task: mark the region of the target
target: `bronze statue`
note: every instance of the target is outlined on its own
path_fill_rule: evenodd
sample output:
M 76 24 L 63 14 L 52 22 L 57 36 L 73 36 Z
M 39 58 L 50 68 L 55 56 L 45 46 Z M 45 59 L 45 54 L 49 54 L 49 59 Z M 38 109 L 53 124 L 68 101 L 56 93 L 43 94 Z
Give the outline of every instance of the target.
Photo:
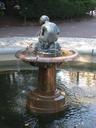
M 39 52 L 44 52 L 49 53 L 55 56 L 56 54 L 56 56 L 60 55 L 60 50 L 61 48 L 58 42 L 57 42 L 60 31 L 58 27 L 55 23 L 49 21 L 49 17 L 45 15 L 44 15 L 40 17 L 40 25 L 42 25 L 41 28 L 40 32 L 38 36 L 38 41 L 35 46 L 34 49 L 34 51 Z
M 49 17 L 45 15 L 44 15 L 40 17 L 40 24 L 42 25 L 41 28 L 40 34 L 39 37 L 39 41 L 40 43 L 44 43 L 47 48 L 51 46 L 50 45 L 57 41 L 59 33 L 60 33 L 60 31 L 56 24 L 52 22 L 49 21 Z

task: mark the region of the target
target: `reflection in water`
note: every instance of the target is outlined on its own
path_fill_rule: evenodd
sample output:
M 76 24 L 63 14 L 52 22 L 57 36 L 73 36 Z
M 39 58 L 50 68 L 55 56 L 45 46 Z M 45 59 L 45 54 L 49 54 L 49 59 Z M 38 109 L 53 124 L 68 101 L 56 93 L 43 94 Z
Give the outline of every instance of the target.
M 26 96 L 30 89 L 34 89 L 37 85 L 37 71 L 20 71 L 19 69 L 19 72 L 14 71 L 6 72 L 0 72 L 0 128 L 22 128 L 26 127 L 33 128 L 96 128 L 96 73 L 88 72 L 82 72 L 70 71 L 62 70 L 57 72 L 57 83 L 58 85 L 62 85 L 67 90 L 65 90 L 69 95 L 67 96 L 71 97 L 71 101 L 70 102 L 72 103 L 68 109 L 64 112 L 62 112 L 62 116 L 58 117 L 58 115 L 56 118 L 44 123 L 46 121 L 39 121 L 33 114 L 29 115 L 26 111 Z M 81 104 L 76 104 L 76 102 L 78 102 Z
M 94 72 L 95 73 L 89 72 L 78 72 L 74 71 L 76 72 L 69 71 L 69 72 L 65 70 L 61 70 L 63 71 L 59 71 L 57 74 L 57 81 L 66 88 L 66 93 L 67 93 L 71 94 L 71 98 L 72 96 L 76 96 L 74 97 L 79 103 L 82 102 L 90 103 L 94 102 L 96 105 L 96 73 Z
M 3 123 L 0 127 L 2 126 L 2 128 L 4 123 L 4 127 L 7 125 L 13 128 L 14 126 L 14 128 L 18 126 L 21 126 L 24 113 L 25 113 L 26 97 L 26 93 L 28 92 L 29 88 L 32 89 L 32 86 L 33 88 L 35 84 L 36 86 L 36 71 L 33 76 L 32 73 L 33 72 L 28 71 L 24 72 L 20 71 L 22 72 L 14 72 L 10 71 L 12 72 L 1 72 L 0 75 L 0 124 Z

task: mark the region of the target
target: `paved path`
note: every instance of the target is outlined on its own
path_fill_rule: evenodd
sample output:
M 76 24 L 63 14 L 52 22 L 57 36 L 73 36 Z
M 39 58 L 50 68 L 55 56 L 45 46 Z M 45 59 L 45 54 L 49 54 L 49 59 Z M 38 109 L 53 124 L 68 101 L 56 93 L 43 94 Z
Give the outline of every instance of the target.
M 60 36 L 65 37 L 83 37 L 96 38 L 96 17 L 95 17 L 91 19 L 90 18 L 88 19 L 84 19 L 80 21 L 72 21 L 68 22 L 70 21 L 66 22 L 62 21 L 63 22 L 58 22 L 57 24 L 59 27 L 61 31 Z M 38 25 L 33 25 L 33 24 L 29 26 L 23 26 L 25 25 L 19 26 L 12 26 L 0 27 L 0 37 L 7 37 L 22 36 L 27 36 L 31 37 L 36 36 L 36 33 L 40 30 L 40 26 Z

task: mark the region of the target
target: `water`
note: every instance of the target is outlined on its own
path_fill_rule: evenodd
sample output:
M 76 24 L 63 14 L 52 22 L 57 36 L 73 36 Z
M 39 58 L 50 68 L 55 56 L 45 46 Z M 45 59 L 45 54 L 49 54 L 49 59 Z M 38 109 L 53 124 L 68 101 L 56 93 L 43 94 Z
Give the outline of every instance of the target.
M 49 117 L 47 117 L 47 122 L 43 117 L 41 121 L 38 117 L 31 114 L 31 116 L 26 110 L 26 96 L 30 89 L 35 89 L 37 85 L 37 77 L 38 71 L 36 70 L 31 70 L 33 71 L 28 70 L 24 71 L 6 71 L 0 72 L 0 128 L 51 128 L 96 128 L 96 72 L 82 71 L 75 71 L 71 70 L 69 71 L 61 69 L 63 70 L 57 70 L 57 85 L 60 85 L 64 87 L 67 94 L 70 105 L 66 111 L 62 112 L 62 116 L 55 116 L 55 118 Z

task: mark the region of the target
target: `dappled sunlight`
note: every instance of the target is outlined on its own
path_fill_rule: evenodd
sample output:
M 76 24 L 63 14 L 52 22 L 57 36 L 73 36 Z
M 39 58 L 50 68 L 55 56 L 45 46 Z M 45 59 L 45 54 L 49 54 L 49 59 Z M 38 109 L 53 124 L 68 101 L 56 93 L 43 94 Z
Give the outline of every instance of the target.
M 89 49 L 90 51 L 90 48 L 94 49 L 96 44 L 96 39 L 94 38 L 78 38 L 74 37 L 76 38 L 67 37 L 69 38 L 65 37 L 61 37 L 57 40 L 59 41 L 61 46 L 64 47 L 70 48 L 69 47 L 76 49 L 79 48 L 77 49 L 84 48 L 84 50 L 88 50 Z M 29 45 L 33 41 L 34 44 L 36 40 L 37 41 L 39 40 L 35 37 L 17 37 L 13 36 L 15 37 L 1 38 L 0 39 L 0 47 L 6 47 L 6 46 L 10 47 L 14 47 L 18 46 L 25 47 Z
M 88 57 L 80 56 L 77 60 L 84 63 L 88 62 L 92 62 L 92 58 L 89 57 L 88 59 Z

